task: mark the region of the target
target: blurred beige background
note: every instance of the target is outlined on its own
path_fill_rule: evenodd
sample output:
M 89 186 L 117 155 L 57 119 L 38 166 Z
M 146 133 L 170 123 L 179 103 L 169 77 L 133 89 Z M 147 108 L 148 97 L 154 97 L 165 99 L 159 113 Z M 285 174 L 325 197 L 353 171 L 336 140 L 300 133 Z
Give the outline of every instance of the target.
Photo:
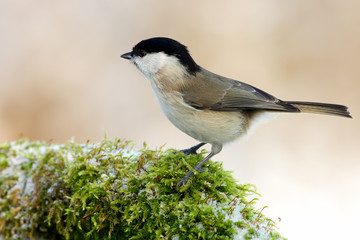
M 197 142 L 173 127 L 162 113 L 145 78 L 128 62 L 118 57 L 123 53 L 127 52 L 140 40 L 156 36 L 167 36 L 178 40 L 188 46 L 195 60 L 202 66 L 214 72 L 249 83 L 285 100 L 301 100 L 347 104 L 354 118 L 350 119 L 313 115 L 284 114 L 261 126 L 250 136 L 226 147 L 214 160 L 223 161 L 225 168 L 233 171 L 239 182 L 255 184 L 262 195 L 259 206 L 268 205 L 263 213 L 275 219 L 280 217 L 279 232 L 290 239 L 355 239 L 358 234 L 360 207 L 360 159 L 359 155 L 360 127 L 359 121 L 360 107 L 360 2 L 356 0 L 338 1 L 334 0 L 212 1 L 133 1 L 97 1 L 93 0 L 73 1 L 18 1 L 2 0 L 0 7 L 0 143 L 26 137 L 63 143 L 74 137 L 76 142 L 100 141 L 106 131 L 110 138 L 118 137 L 135 140 L 139 147 L 144 140 L 154 149 L 166 143 L 166 147 L 182 149 Z

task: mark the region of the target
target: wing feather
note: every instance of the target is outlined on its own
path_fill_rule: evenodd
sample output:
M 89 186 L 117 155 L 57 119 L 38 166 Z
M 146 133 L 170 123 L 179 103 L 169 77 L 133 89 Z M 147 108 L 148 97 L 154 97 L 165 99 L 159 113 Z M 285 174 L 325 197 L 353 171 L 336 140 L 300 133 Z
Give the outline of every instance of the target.
M 195 76 L 191 78 L 187 84 L 184 84 L 180 92 L 182 94 L 184 102 L 197 109 L 207 109 L 217 111 L 228 111 L 251 110 L 263 110 L 282 111 L 297 112 L 300 110 L 292 105 L 284 102 L 269 94 L 248 84 L 227 78 L 211 73 L 203 68 L 202 71 Z

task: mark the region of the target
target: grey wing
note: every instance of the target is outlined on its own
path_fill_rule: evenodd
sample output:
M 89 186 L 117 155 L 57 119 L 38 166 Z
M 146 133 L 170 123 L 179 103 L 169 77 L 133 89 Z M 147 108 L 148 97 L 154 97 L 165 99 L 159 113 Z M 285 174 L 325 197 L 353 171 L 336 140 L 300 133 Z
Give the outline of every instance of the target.
M 240 82 L 236 82 L 231 88 L 227 90 L 223 98 L 218 101 L 208 109 L 220 111 L 233 111 L 246 109 L 249 110 L 264 110 L 285 111 L 298 112 L 299 110 L 295 107 L 282 101 L 271 95 L 265 92 L 250 85 Z
M 299 109 L 290 104 L 286 103 L 267 93 L 248 84 L 223 77 L 206 71 L 204 75 L 196 76 L 191 87 L 182 91 L 184 102 L 185 102 L 195 108 L 200 109 L 206 109 L 218 111 L 228 111 L 251 110 L 267 110 L 278 111 L 299 112 Z

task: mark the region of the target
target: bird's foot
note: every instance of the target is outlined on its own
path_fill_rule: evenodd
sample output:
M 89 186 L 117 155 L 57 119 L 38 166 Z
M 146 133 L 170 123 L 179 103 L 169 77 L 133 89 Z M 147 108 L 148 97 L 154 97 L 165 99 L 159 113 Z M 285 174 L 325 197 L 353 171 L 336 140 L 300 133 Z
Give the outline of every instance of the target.
M 192 148 L 187 148 L 189 149 L 184 149 L 179 151 L 183 153 L 186 155 L 196 155 L 197 154 L 196 150 L 195 150 Z
M 193 172 L 191 172 L 186 176 L 184 177 L 177 183 L 176 188 L 179 189 L 182 187 L 184 187 L 190 178 L 194 175 Z
M 207 170 L 205 169 L 200 169 L 208 160 L 216 154 L 221 151 L 222 145 L 215 145 L 215 149 L 214 147 L 214 143 L 212 146 L 212 150 L 209 155 L 208 155 L 199 163 L 193 168 L 194 171 L 198 171 L 203 172 Z M 195 173 L 191 172 L 189 174 L 180 180 L 177 184 L 177 188 L 184 186 L 187 182 L 194 174 Z M 192 148 L 198 148 L 205 144 L 206 143 L 201 143 L 197 145 Z
M 187 155 L 195 155 L 197 154 L 197 150 L 201 147 L 207 143 L 200 143 L 196 145 L 187 149 L 180 150 L 180 152 L 181 152 Z
M 186 184 L 190 178 L 194 176 L 194 173 L 192 172 L 190 172 L 187 176 L 183 177 L 177 184 L 176 186 L 177 188 L 178 189 L 186 185 Z M 200 170 L 195 169 L 194 170 L 198 171 L 202 173 L 202 172 L 209 171 L 208 169 L 198 169 Z

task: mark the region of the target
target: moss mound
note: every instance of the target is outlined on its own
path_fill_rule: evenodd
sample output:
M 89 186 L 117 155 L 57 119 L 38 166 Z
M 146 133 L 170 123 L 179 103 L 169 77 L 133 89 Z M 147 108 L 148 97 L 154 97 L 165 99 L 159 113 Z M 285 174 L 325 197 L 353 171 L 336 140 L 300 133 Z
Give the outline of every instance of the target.
M 210 172 L 196 173 L 186 186 L 177 191 L 176 184 L 198 162 L 203 158 L 203 154 L 187 156 L 174 150 L 150 150 L 145 146 L 139 150 L 134 150 L 129 142 L 119 139 L 112 141 L 105 139 L 100 143 L 77 144 L 72 141 L 66 144 L 53 144 L 34 141 L 22 140 L 3 144 L 0 148 L 0 238 L 9 239 L 255 239 L 283 239 L 273 230 L 275 223 L 263 215 L 260 210 L 256 210 L 253 205 L 257 195 L 253 186 L 248 184 L 238 184 L 228 171 L 223 170 L 221 163 L 210 161 L 206 166 Z

